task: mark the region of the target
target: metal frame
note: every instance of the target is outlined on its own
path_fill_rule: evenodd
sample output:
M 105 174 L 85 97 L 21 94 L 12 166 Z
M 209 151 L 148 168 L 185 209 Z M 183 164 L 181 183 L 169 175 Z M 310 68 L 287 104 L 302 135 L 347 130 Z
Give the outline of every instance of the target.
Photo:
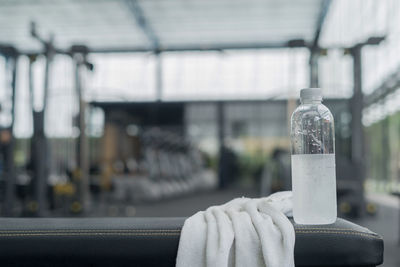
M 304 40 L 289 40 L 288 42 L 280 43 L 263 43 L 241 44 L 226 44 L 207 46 L 209 45 L 200 45 L 172 46 L 164 46 L 160 45 L 157 50 L 147 48 L 143 47 L 126 47 L 104 48 L 96 48 L 90 49 L 90 53 L 135 53 L 158 52 L 178 52 L 201 51 L 212 51 L 235 50 L 245 50 L 268 49 L 277 49 L 286 48 L 303 47 L 307 47 L 307 46 Z
M 312 48 L 318 48 L 319 44 L 319 41 L 323 26 L 330 7 L 331 5 L 331 0 L 323 0 L 321 4 L 320 13 L 317 22 L 316 30 L 314 35 L 314 39 L 312 44 Z
M 357 180 L 361 189 L 361 191 L 356 196 L 360 210 L 360 215 L 363 215 L 365 211 L 365 198 L 363 192 L 363 183 L 366 175 L 365 164 L 365 141 L 362 120 L 362 114 L 364 106 L 364 95 L 362 91 L 362 48 L 368 45 L 379 45 L 386 37 L 370 37 L 367 41 L 359 43 L 349 48 L 345 49 L 345 54 L 351 55 L 353 60 L 353 81 L 354 85 L 353 90 L 353 94 L 350 107 L 352 116 L 351 125 L 351 158 L 352 162 L 357 169 Z
M 29 88 L 31 96 L 31 106 L 33 125 L 33 135 L 31 141 L 31 160 L 34 164 L 33 169 L 31 200 L 31 202 L 29 206 L 31 210 L 29 212 L 37 216 L 42 216 L 46 214 L 47 210 L 47 205 L 46 201 L 47 197 L 47 183 L 49 172 L 49 147 L 50 145 L 45 134 L 45 114 L 47 106 L 49 89 L 50 71 L 53 59 L 56 52 L 55 48 L 53 44 L 54 37 L 52 36 L 47 40 L 38 35 L 35 24 L 32 21 L 30 32 L 32 37 L 43 45 L 44 49 L 43 55 L 44 55 L 46 59 L 45 63 L 43 105 L 39 110 L 35 110 L 34 106 L 33 83 L 33 66 L 37 55 L 30 55 L 29 70 Z
M 377 88 L 371 93 L 370 94 L 365 96 L 364 99 L 364 107 L 367 107 L 372 105 L 373 104 L 378 102 L 383 99 L 387 96 L 396 91 L 397 91 L 400 86 L 400 83 L 399 70 L 396 70 Z M 397 69 L 400 69 L 400 65 L 399 68 Z
M 103 53 L 101 54 L 110 53 L 146 53 L 153 52 L 151 53 L 178 52 L 203 51 L 213 51 L 236 50 L 249 50 L 272 49 L 295 48 L 307 48 L 310 46 L 302 39 L 294 39 L 286 42 L 280 43 L 260 43 L 238 44 L 234 44 L 206 45 L 196 45 L 174 46 L 164 46 L 160 45 L 158 49 L 154 49 L 146 47 L 119 47 L 97 48 L 89 48 L 88 53 Z M 41 55 L 45 53 L 42 51 L 28 50 L 20 50 L 17 55 Z M 71 55 L 71 51 L 67 50 L 59 49 L 55 48 L 55 53 L 60 54 Z M 8 54 L 0 50 L 0 54 Z M 1 49 L 1 43 L 0 46 Z
M 145 16 L 144 12 L 137 0 L 126 0 L 125 2 L 132 14 L 136 22 L 139 27 L 144 33 L 147 38 L 153 47 L 153 51 L 158 49 L 160 45 L 160 41 L 152 27 Z
M 87 104 L 83 98 L 82 75 L 82 70 L 93 70 L 93 64 L 87 61 L 87 48 L 84 46 L 77 46 L 71 50 L 73 53 L 72 57 L 75 73 L 75 88 L 79 104 L 78 119 L 78 124 L 79 134 L 76 152 L 78 170 L 74 177 L 74 181 L 77 185 L 78 191 L 78 200 L 81 202 L 74 202 L 81 206 L 79 206 L 78 212 L 88 209 L 90 204 L 90 197 L 89 164 L 89 143 L 86 134 L 86 120 L 85 122 Z
M 319 79 L 318 60 L 320 55 L 320 51 L 319 42 L 323 26 L 330 7 L 331 5 L 331 0 L 323 0 L 321 4 L 321 7 L 319 17 L 318 17 L 316 29 L 313 42 L 309 48 L 310 50 L 309 66 L 310 70 L 310 87 L 319 87 Z
M 15 141 L 13 133 L 15 113 L 16 88 L 17 70 L 18 58 L 16 54 L 10 54 L 7 58 L 8 63 L 11 64 L 11 79 L 10 84 L 12 105 L 11 106 L 11 115 L 12 117 L 11 122 L 7 130 L 11 133 L 11 138 L 8 143 L 4 144 L 2 148 L 4 153 L 5 158 L 4 163 L 5 166 L 3 174 L 5 175 L 5 179 L 4 206 L 2 209 L 2 215 L 7 216 L 12 216 L 13 214 L 14 203 L 15 195 L 15 179 L 16 173 L 15 168 L 14 155 Z
M 218 45 L 196 45 L 198 44 L 179 46 L 163 46 L 156 32 L 152 26 L 150 20 L 148 20 L 144 11 L 137 0 L 125 0 L 125 4 L 131 13 L 133 18 L 148 40 L 151 45 L 150 47 L 118 47 L 96 48 L 89 48 L 88 53 L 136 53 L 155 52 L 153 53 L 170 52 L 199 51 L 212 51 L 252 49 L 276 49 L 283 48 L 306 47 L 313 49 L 317 49 L 324 22 L 331 6 L 331 0 L 321 0 L 320 11 L 316 23 L 314 36 L 311 43 L 306 43 L 303 39 L 289 40 L 287 42 L 267 43 L 249 43 L 245 44 L 229 43 L 222 43 Z M 43 51 L 19 51 L 18 54 L 20 55 L 43 54 Z M 71 55 L 71 51 L 53 48 L 56 53 Z M 32 22 L 31 29 L 31 34 L 33 37 L 37 36 L 34 25 Z M 42 39 L 41 41 L 45 46 L 46 44 Z

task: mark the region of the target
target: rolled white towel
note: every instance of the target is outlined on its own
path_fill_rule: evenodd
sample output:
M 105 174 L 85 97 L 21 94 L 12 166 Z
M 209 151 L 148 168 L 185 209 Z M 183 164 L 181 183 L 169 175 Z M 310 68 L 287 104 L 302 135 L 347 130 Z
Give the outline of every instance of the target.
M 178 267 L 223 267 L 228 266 L 259 267 L 294 267 L 294 252 L 295 234 L 292 224 L 286 216 L 292 212 L 292 191 L 276 193 L 268 197 L 256 199 L 238 198 L 220 206 L 212 206 L 205 211 L 201 211 L 186 220 L 181 233 L 176 265 Z

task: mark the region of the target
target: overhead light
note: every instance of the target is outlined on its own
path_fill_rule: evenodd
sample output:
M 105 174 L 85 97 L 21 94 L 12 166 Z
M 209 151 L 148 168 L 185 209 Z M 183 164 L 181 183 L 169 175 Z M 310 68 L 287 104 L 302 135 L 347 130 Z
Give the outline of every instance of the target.
M 372 37 L 368 38 L 368 41 L 367 39 L 366 44 L 371 45 L 379 45 L 384 39 L 385 41 L 385 36 L 379 36 L 377 37 Z
M 126 132 L 128 136 L 137 136 L 139 134 L 139 130 L 140 130 L 138 125 L 134 124 L 131 124 L 126 127 Z
M 296 39 L 292 40 L 289 40 L 287 44 L 289 48 L 290 47 L 292 48 L 297 47 L 306 47 L 306 43 L 304 39 Z
M 320 49 L 320 50 L 319 53 L 320 51 L 320 56 L 327 56 L 328 54 L 328 49 L 327 49 L 323 48 L 325 49 Z

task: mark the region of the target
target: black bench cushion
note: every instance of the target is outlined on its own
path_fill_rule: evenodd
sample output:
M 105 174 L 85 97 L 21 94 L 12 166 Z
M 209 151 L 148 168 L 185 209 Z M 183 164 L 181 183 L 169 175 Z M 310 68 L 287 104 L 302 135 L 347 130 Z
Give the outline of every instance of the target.
M 36 218 L 32 219 L 24 218 L 1 218 L 0 223 L 0 266 L 174 266 L 178 247 L 180 234 L 185 218 Z M 335 224 L 322 226 L 307 226 L 294 224 L 296 232 L 295 259 L 296 266 L 375 266 L 381 264 L 383 260 L 383 241 L 381 237 L 367 229 L 339 218 Z

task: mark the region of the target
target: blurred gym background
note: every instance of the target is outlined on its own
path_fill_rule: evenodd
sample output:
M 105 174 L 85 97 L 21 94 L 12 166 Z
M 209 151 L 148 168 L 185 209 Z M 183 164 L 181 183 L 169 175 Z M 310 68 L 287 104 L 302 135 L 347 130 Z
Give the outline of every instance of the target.
M 335 117 L 338 206 L 340 216 L 349 217 L 384 235 L 389 258 L 384 266 L 400 266 L 396 257 L 398 229 L 400 157 L 400 2 L 394 0 L 338 1 L 320 0 L 209 0 L 205 1 L 195 0 L 55 0 L 0 0 L 0 212 L 4 216 L 188 216 L 211 205 L 223 203 L 237 196 L 259 197 L 281 190 L 290 190 L 290 154 L 288 126 L 291 114 L 298 103 L 299 89 L 307 87 L 322 87 L 326 104 Z

